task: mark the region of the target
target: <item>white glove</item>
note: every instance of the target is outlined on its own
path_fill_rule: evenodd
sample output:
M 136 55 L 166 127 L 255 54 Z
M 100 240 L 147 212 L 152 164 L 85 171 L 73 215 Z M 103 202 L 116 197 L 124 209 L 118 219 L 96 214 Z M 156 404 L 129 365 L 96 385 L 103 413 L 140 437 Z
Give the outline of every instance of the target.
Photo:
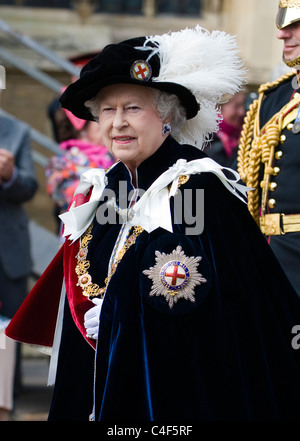
M 95 306 L 91 308 L 85 313 L 84 318 L 84 325 L 86 329 L 86 336 L 93 339 L 97 340 L 98 337 L 99 323 L 101 309 L 102 307 L 103 299 L 95 298 L 91 301 L 97 306 Z

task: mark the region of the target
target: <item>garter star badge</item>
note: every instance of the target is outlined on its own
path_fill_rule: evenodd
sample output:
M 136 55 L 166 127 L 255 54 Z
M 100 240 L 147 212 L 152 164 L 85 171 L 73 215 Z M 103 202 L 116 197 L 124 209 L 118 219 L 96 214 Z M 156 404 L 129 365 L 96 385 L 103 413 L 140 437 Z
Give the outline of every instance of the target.
M 169 305 L 171 309 L 177 301 L 182 298 L 195 302 L 194 291 L 195 286 L 208 282 L 197 270 L 197 268 L 202 257 L 189 257 L 184 254 L 181 246 L 176 246 L 178 247 L 169 254 L 162 253 L 156 251 L 155 266 L 143 271 L 153 282 L 149 296 L 164 296 Z
M 146 61 L 142 60 L 136 60 L 132 65 L 130 71 L 130 76 L 135 79 L 144 81 L 148 81 L 151 77 L 152 71 L 151 65 Z

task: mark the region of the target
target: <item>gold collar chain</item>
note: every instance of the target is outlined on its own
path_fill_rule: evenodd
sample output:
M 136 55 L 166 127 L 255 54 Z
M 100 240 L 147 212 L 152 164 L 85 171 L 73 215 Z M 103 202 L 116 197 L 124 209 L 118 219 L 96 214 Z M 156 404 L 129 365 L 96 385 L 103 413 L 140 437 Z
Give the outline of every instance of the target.
M 135 243 L 137 238 L 144 230 L 142 227 L 138 226 L 134 227 L 132 232 L 127 238 L 123 246 L 119 252 L 116 260 L 111 266 L 109 273 L 104 282 L 105 286 L 100 289 L 99 285 L 92 282 L 92 278 L 88 271 L 90 267 L 90 263 L 87 259 L 88 245 L 92 238 L 93 237 L 91 233 L 93 227 L 93 223 L 90 226 L 82 236 L 80 242 L 80 247 L 77 255 L 76 256 L 77 260 L 77 264 L 75 268 L 75 271 L 78 277 L 78 281 L 77 286 L 82 287 L 83 295 L 87 297 L 93 297 L 97 296 L 103 298 L 109 282 L 111 278 L 115 272 L 118 265 L 129 248 Z
M 118 254 L 117 258 L 111 265 L 109 273 L 104 282 L 105 286 L 100 289 L 99 285 L 92 282 L 92 278 L 88 271 L 90 267 L 90 262 L 87 260 L 88 248 L 89 243 L 93 237 L 91 233 L 93 226 L 93 222 L 80 239 L 80 245 L 79 250 L 76 256 L 77 260 L 77 264 L 75 268 L 75 271 L 78 277 L 78 281 L 77 286 L 81 287 L 84 296 L 90 298 L 98 296 L 98 297 L 103 298 L 109 283 L 116 270 L 118 265 L 129 248 L 135 244 L 137 237 L 145 230 L 140 226 L 136 226 L 130 229 L 124 244 Z M 189 180 L 189 176 L 181 175 L 179 177 L 178 188 Z M 117 244 L 116 242 L 113 252 L 117 249 Z M 131 229 L 132 233 L 130 234 Z

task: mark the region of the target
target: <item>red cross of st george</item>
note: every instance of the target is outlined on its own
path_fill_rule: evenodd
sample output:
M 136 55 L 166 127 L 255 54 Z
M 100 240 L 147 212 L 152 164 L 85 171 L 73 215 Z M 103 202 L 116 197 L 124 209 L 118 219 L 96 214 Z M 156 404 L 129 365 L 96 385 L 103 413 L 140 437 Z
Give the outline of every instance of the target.
M 185 279 L 185 274 L 179 274 L 178 271 L 178 265 L 174 265 L 173 271 L 174 272 L 170 273 L 165 272 L 165 277 L 172 277 L 171 285 L 176 285 L 177 279 L 178 278 Z
M 147 75 L 144 74 L 147 73 L 147 69 L 145 66 L 143 69 L 141 65 L 138 65 L 135 69 L 137 76 L 139 76 L 139 74 L 142 78 L 146 78 Z

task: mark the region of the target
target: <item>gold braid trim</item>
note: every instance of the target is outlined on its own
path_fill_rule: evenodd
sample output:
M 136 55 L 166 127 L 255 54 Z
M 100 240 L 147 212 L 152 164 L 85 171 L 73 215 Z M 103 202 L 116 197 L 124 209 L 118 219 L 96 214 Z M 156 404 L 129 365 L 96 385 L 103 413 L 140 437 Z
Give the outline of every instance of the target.
M 295 70 L 285 74 L 273 82 L 266 83 L 260 86 L 258 91 L 259 95 L 258 99 L 251 104 L 245 117 L 240 139 L 237 157 L 237 161 L 238 171 L 241 178 L 247 186 L 254 189 L 248 192 L 248 208 L 251 214 L 259 226 L 260 191 L 260 187 L 263 187 L 262 207 L 265 208 L 270 175 L 274 172 L 272 167 L 275 147 L 278 143 L 282 127 L 283 114 L 282 109 L 269 120 L 265 126 L 261 129 L 259 119 L 261 106 L 266 90 L 279 84 L 294 75 L 295 75 Z M 265 165 L 265 172 L 263 182 L 259 183 L 261 163 Z
M 298 0 L 280 0 L 280 2 L 279 7 L 284 8 L 288 8 L 286 7 L 292 8 L 290 7 L 300 8 L 300 1 Z
M 261 85 L 258 90 L 258 94 L 263 93 L 270 88 L 278 85 L 282 82 L 294 75 L 296 74 L 296 72 L 295 70 L 291 70 L 291 71 L 283 75 L 272 82 L 268 82 Z

